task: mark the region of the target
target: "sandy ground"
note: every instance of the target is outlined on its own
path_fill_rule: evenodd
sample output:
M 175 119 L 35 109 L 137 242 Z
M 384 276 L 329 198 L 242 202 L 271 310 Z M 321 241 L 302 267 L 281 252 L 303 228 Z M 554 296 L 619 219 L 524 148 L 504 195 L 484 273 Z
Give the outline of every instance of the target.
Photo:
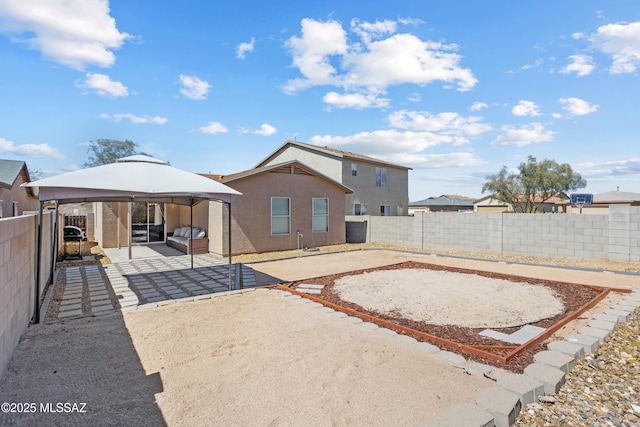
M 390 314 L 397 312 L 410 319 L 438 325 L 451 325 L 474 328 L 497 328 L 518 326 L 554 316 L 563 311 L 563 304 L 554 292 L 544 287 L 530 284 L 461 273 L 429 270 L 404 269 L 402 270 L 379 270 L 356 275 L 342 277 L 336 281 L 335 289 L 343 300 L 354 303 L 368 310 Z M 531 301 L 537 302 L 532 306 Z
M 95 425 L 372 425 L 413 425 L 436 418 L 439 412 L 454 403 L 471 402 L 476 391 L 496 384 L 475 371 L 468 371 L 376 327 L 369 327 L 324 311 L 321 307 L 276 291 L 257 290 L 237 295 L 218 296 L 209 300 L 179 303 L 162 307 L 29 328 L 0 381 L 0 402 L 36 403 L 37 412 L 0 414 L 0 425 L 53 425 L 72 424 Z M 638 276 L 408 254 L 390 251 L 360 251 L 253 264 L 262 280 L 291 281 L 413 260 L 524 276 L 595 285 L 632 288 L 638 285 Z M 43 413 L 41 404 L 65 403 L 86 403 L 82 412 Z M 621 296 L 614 294 L 596 310 L 602 311 Z M 566 330 L 580 326 L 573 322 Z

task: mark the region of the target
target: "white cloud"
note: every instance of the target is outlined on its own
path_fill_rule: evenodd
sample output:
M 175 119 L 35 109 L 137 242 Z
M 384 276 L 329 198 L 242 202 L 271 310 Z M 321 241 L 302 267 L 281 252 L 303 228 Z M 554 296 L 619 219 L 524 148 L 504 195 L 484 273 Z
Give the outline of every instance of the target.
M 584 163 L 576 165 L 576 169 L 580 170 L 581 174 L 596 177 L 605 177 L 631 175 L 640 175 L 640 157 L 634 157 L 629 159 L 600 162 L 598 163 L 594 162 Z
M 391 126 L 397 128 L 417 131 L 432 132 L 438 133 L 444 135 L 452 135 L 456 137 L 454 145 L 464 144 L 469 142 L 466 136 L 475 136 L 492 130 L 491 126 L 481 122 L 483 118 L 474 116 L 464 117 L 454 112 L 446 112 L 435 115 L 428 112 L 422 112 L 401 110 L 390 114 L 387 119 Z
M 117 29 L 115 19 L 110 16 L 108 0 L 86 0 L 80 1 L 58 0 L 2 0 L 0 4 L 0 14 L 5 19 L 0 31 L 12 36 L 12 40 L 16 41 L 42 53 L 44 57 L 77 70 L 83 70 L 90 64 L 109 68 L 115 61 L 113 50 L 120 48 L 130 35 Z
M 411 93 L 407 98 L 408 101 L 413 102 L 419 102 L 423 99 L 422 98 L 421 94 L 417 93 Z
M 87 73 L 84 81 L 76 84 L 79 88 L 92 90 L 99 95 L 110 97 L 119 97 L 128 96 L 129 94 L 128 88 L 120 82 L 111 80 L 109 76 L 103 74 L 93 73 Z
M 164 124 L 169 120 L 166 118 L 157 116 L 153 117 L 149 116 L 137 116 L 133 114 L 128 113 L 120 114 L 115 114 L 111 115 L 102 113 L 100 117 L 104 119 L 110 119 L 116 122 L 124 120 L 128 120 L 134 124 Z
M 596 112 L 600 105 L 591 104 L 579 98 L 570 97 L 568 98 L 562 98 L 558 101 L 563 107 L 567 111 L 574 116 L 580 116 Z
M 610 72 L 615 74 L 622 73 L 631 73 L 635 72 L 640 64 L 640 21 L 629 23 L 624 23 L 610 24 L 599 27 L 595 35 L 591 36 L 590 40 L 593 45 L 602 52 L 606 54 L 611 55 L 613 62 L 610 68 Z
M 543 125 L 540 123 L 530 123 L 529 125 L 525 125 L 518 128 L 511 126 L 502 126 L 502 132 L 504 132 L 489 144 L 492 146 L 512 146 L 523 147 L 535 143 L 547 142 L 552 141 L 555 134 L 553 131 L 545 130 Z
M 277 129 L 273 126 L 268 124 L 262 124 L 259 130 L 249 130 L 243 129 L 239 132 L 242 134 L 254 134 L 264 136 L 269 136 L 274 134 L 277 133 Z
M 409 153 L 396 155 L 389 158 L 389 161 L 405 166 L 411 167 L 415 169 L 438 169 L 456 167 L 467 167 L 485 164 L 486 162 L 481 159 L 471 152 L 455 152 L 451 153 L 431 154 L 422 153 L 416 154 Z
M 211 87 L 211 86 L 208 82 L 201 79 L 195 76 L 190 76 L 181 74 L 179 77 L 181 85 L 180 92 L 182 94 L 187 98 L 194 100 L 205 100 Z
M 586 55 L 573 55 L 568 57 L 572 62 L 558 72 L 564 74 L 568 74 L 575 71 L 577 77 L 580 77 L 588 75 L 593 71 L 595 67 L 593 64 L 593 57 Z
M 411 34 L 395 34 L 397 24 L 393 21 L 379 21 L 372 23 L 355 20 L 351 22 L 351 31 L 360 38 L 361 42 L 350 42 L 346 31 L 339 22 L 332 20 L 324 22 L 311 19 L 302 19 L 302 36 L 292 36 L 286 44 L 293 59 L 293 64 L 301 73 L 303 77 L 288 80 L 282 91 L 291 94 L 310 87 L 326 85 L 342 88 L 347 92 L 341 95 L 334 91 L 325 99 L 347 107 L 351 102 L 354 108 L 363 108 L 363 100 L 377 98 L 379 94 L 384 94 L 389 86 L 409 83 L 423 85 L 439 81 L 449 84 L 456 84 L 460 91 L 470 90 L 478 83 L 470 70 L 459 66 L 462 57 L 457 53 L 458 45 L 431 41 L 424 41 Z M 358 97 L 348 96 L 354 94 L 365 94 Z M 387 106 L 383 103 L 377 106 Z
M 358 35 L 362 39 L 365 44 L 369 44 L 372 39 L 379 39 L 388 34 L 392 34 L 396 32 L 397 22 L 389 20 L 379 21 L 374 22 L 376 23 L 364 22 L 354 18 L 351 22 L 352 31 Z
M 229 131 L 228 130 L 225 126 L 218 122 L 208 122 L 207 126 L 200 127 L 198 130 L 203 133 L 212 134 L 222 133 L 226 133 Z
M 512 108 L 512 114 L 515 116 L 540 116 L 539 107 L 533 102 L 524 100 L 520 100 L 519 104 Z
M 254 50 L 255 38 L 252 37 L 250 42 L 246 42 L 240 43 L 237 47 L 236 53 L 236 57 L 239 59 L 245 59 L 246 55 L 246 53 L 251 52 Z
M 454 137 L 447 135 L 439 135 L 429 132 L 421 132 L 390 130 L 378 130 L 371 132 L 362 132 L 354 135 L 346 136 L 317 135 L 310 138 L 309 143 L 321 146 L 329 146 L 347 151 L 362 153 L 372 155 L 381 155 L 385 156 L 396 155 L 403 153 L 419 153 L 425 149 L 444 144 L 455 142 Z
M 34 157 L 39 158 L 52 158 L 61 160 L 65 158 L 58 150 L 47 144 L 30 144 L 16 145 L 11 141 L 0 137 L 0 153 L 14 154 L 18 156 Z
M 475 102 L 471 105 L 470 110 L 473 111 L 480 111 L 481 109 L 488 108 L 488 106 L 486 103 L 480 102 Z
M 355 93 L 341 94 L 331 91 L 326 94 L 323 98 L 324 102 L 332 106 L 339 108 L 354 108 L 358 109 L 375 107 L 374 108 L 388 107 L 390 99 L 384 98 L 379 98 L 378 94 L 372 93 Z

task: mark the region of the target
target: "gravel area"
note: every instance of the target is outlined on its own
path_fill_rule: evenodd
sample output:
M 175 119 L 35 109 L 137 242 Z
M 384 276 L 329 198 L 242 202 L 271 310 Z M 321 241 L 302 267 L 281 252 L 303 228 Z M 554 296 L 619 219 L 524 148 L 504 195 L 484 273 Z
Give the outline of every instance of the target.
M 640 426 L 640 310 L 636 310 L 628 323 L 618 324 L 607 342 L 602 345 L 595 353 L 588 355 L 577 363 L 573 371 L 567 375 L 567 380 L 558 394 L 545 397 L 544 402 L 530 404 L 522 410 L 515 425 L 521 427 L 582 426 L 623 426 L 627 427 Z

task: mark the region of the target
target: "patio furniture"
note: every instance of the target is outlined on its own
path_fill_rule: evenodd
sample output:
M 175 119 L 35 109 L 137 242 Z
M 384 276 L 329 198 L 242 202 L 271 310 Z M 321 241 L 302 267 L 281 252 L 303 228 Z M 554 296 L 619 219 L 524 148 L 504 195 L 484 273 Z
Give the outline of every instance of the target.
M 205 230 L 194 227 L 184 226 L 186 227 L 180 227 L 175 229 L 172 235 L 168 236 L 166 242 L 168 246 L 181 251 L 188 255 L 192 254 L 196 255 L 208 253 L 208 244 L 209 242 Z

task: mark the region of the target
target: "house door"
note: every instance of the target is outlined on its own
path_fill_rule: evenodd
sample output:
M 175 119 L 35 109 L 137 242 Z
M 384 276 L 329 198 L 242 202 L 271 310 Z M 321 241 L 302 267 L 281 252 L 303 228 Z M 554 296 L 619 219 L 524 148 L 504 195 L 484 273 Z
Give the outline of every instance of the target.
M 132 242 L 138 243 L 165 242 L 165 225 L 164 204 L 160 203 L 133 202 L 131 206 L 132 218 L 131 217 Z

